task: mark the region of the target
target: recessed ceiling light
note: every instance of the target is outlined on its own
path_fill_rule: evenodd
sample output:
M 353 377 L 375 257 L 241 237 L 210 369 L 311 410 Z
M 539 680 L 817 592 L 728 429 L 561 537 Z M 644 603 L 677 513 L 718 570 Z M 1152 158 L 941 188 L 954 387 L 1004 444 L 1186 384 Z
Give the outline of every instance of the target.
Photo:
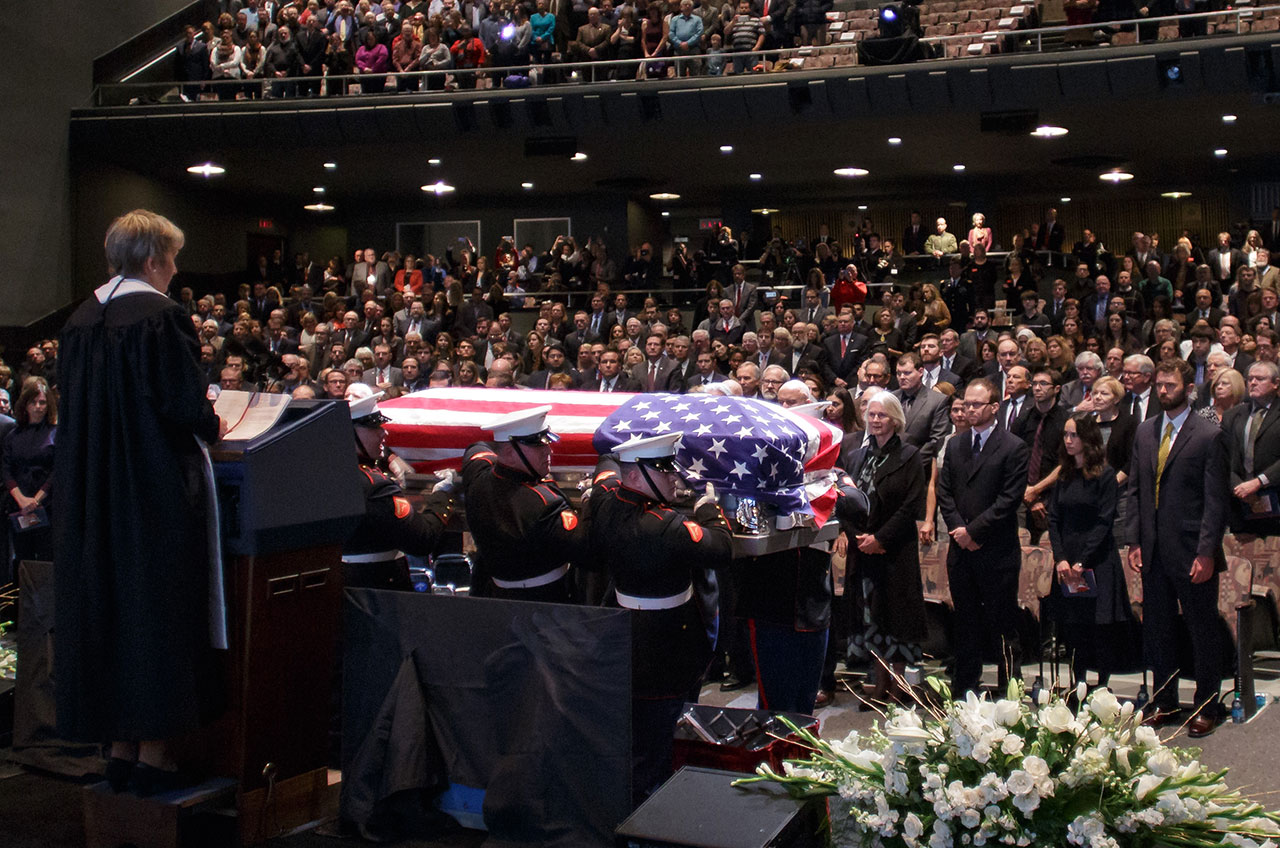
M 189 166 L 186 172 L 196 175 L 202 176 L 207 178 L 213 176 L 221 175 L 227 172 L 225 168 L 210 162 Z
M 1098 179 L 1116 184 L 1134 179 L 1134 175 L 1131 173 L 1117 170 L 1103 173 L 1099 175 Z
M 422 191 L 435 194 L 439 196 L 455 191 L 455 187 L 447 184 L 441 181 L 435 183 L 421 186 Z
M 867 205 L 860 205 L 857 207 L 859 211 L 865 211 L 869 208 L 868 207 Z
M 335 207 L 332 205 L 321 202 L 310 204 L 308 204 L 303 207 L 306 210 L 316 212 L 324 212 L 333 211 Z
M 676 200 L 680 199 L 680 195 L 675 193 L 667 192 L 651 193 L 650 198 L 654 200 L 665 201 Z
M 338 166 L 336 162 L 329 161 L 322 164 L 325 170 L 335 170 Z
M 757 208 L 750 210 L 754 214 L 759 214 L 765 216 L 778 212 L 779 210 L 775 208 L 761 207 L 763 208 Z
M 965 170 L 966 166 L 962 163 L 958 163 L 953 165 L 953 170 L 957 172 L 961 172 Z
M 588 155 L 586 153 L 579 151 L 574 154 L 571 158 L 571 161 L 580 162 L 586 161 L 588 159 Z
M 834 174 L 838 176 L 851 178 L 867 176 L 870 172 L 865 169 L 856 167 L 842 167 L 834 170 Z
M 1068 129 L 1060 126 L 1045 125 L 1041 125 L 1031 132 L 1031 135 L 1040 138 L 1056 138 L 1068 134 Z
M 521 187 L 526 190 L 532 190 L 534 187 L 534 183 L 525 181 L 521 183 Z
M 1170 199 L 1179 199 L 1191 196 L 1191 192 L 1187 191 L 1175 191 L 1162 192 L 1161 196 Z
M 898 137 L 889 137 L 887 142 L 891 145 L 898 145 L 902 144 L 902 138 Z
M 1060 202 L 1063 203 L 1067 203 L 1071 202 L 1072 198 L 1068 196 L 1065 196 L 1060 198 Z
M 721 145 L 718 150 L 723 154 L 730 154 L 734 152 L 734 147 L 731 145 Z
M 1228 154 L 1228 150 L 1225 148 L 1219 148 L 1214 150 L 1215 157 L 1222 158 Z
M 1223 123 L 1231 124 L 1237 121 L 1237 116 L 1233 114 L 1223 114 L 1222 119 Z
M 669 218 L 671 213 L 668 211 L 664 211 L 662 212 L 661 213 L 661 217 L 668 218 Z
M 326 189 L 322 186 L 313 187 L 313 193 L 320 194 L 324 194 Z
M 762 174 L 758 173 L 749 173 L 749 179 L 753 181 L 759 181 L 763 179 Z
M 439 158 L 428 158 L 428 164 L 432 166 L 439 166 L 442 160 Z

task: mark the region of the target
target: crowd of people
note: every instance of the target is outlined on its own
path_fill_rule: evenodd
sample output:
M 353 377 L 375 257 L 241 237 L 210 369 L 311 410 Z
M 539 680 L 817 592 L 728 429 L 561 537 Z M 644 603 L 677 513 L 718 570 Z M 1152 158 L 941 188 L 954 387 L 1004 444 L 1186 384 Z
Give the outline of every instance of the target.
M 560 63 L 637 60 L 599 71 L 599 78 L 662 78 L 672 71 L 677 75 L 742 73 L 765 69 L 783 48 L 825 44 L 831 0 L 743 0 L 737 3 L 652 0 L 619 3 L 603 0 L 597 5 L 563 0 L 463 0 L 386 0 L 379 4 L 364 0 L 299 0 L 283 3 L 267 0 L 230 0 L 216 19 L 187 28 L 176 54 L 175 73 L 190 100 L 208 92 L 222 99 L 346 94 L 354 80 L 362 93 L 475 88 L 484 77 L 499 85 L 518 87 L 544 76 L 551 82 Z
M 745 621 L 781 628 L 778 644 L 816 659 L 759 682 L 762 705 L 810 709 L 832 701 L 837 662 L 884 662 L 859 696 L 866 704 L 895 696 L 925 637 L 919 550 L 946 538 L 954 618 L 955 692 L 979 688 L 984 659 L 998 655 L 1001 679 L 1018 673 L 1019 527 L 1053 549 L 1055 583 L 1044 607 L 1070 652 L 1074 676 L 1101 684 L 1126 665 L 1138 632 L 1156 683 L 1154 721 L 1177 717 L 1175 626 L 1179 606 L 1190 631 L 1196 681 L 1194 734 L 1211 733 L 1218 721 L 1224 638 L 1216 606 L 1224 534 L 1267 535 L 1280 531 L 1280 412 L 1276 330 L 1280 270 L 1269 262 L 1280 235 L 1280 211 L 1238 238 L 1224 231 L 1204 246 L 1185 234 L 1167 254 L 1150 234 L 1135 233 L 1123 253 L 1107 251 L 1086 228 L 1070 251 L 1055 215 L 1014 239 L 1026 246 L 997 261 L 984 257 L 992 234 L 975 215 L 964 261 L 942 218 L 929 230 L 915 214 L 901 242 L 916 259 L 942 268 L 937 279 L 876 290 L 857 285 L 870 247 L 886 241 L 869 232 L 847 256 L 827 233 L 785 243 L 809 264 L 797 303 L 771 295 L 781 273 L 751 281 L 744 265 L 725 263 L 724 281 L 712 275 L 693 313 L 624 290 L 654 286 L 665 270 L 651 243 L 640 244 L 619 268 L 594 238 L 581 245 L 562 237 L 545 253 L 504 239 L 491 256 L 468 248 L 420 258 L 361 249 L 349 264 L 263 256 L 233 299 L 179 288 L 172 297 L 192 326 L 206 396 L 246 389 L 339 400 L 381 392 L 390 397 L 440 385 L 579 391 L 714 393 L 754 398 L 788 407 L 825 402 L 821 415 L 844 434 L 839 463 L 868 502 L 865 518 L 847 525 L 833 547 L 849 563 L 841 602 L 831 588 L 829 555 L 801 552 L 794 597 L 731 586 L 724 592 L 712 677 L 728 690 L 749 684 L 766 666 L 751 651 Z M 48 339 L 30 348 L 17 366 L 0 365 L 0 438 L 10 550 L 21 558 L 48 557 L 59 378 L 59 343 Z M 1142 573 L 1142 622 L 1136 622 L 1124 568 Z M 537 312 L 531 330 L 517 332 L 511 317 L 521 307 Z M 1066 269 L 1042 263 L 1042 249 L 1071 257 Z M 586 289 L 586 308 L 568 309 L 568 294 Z

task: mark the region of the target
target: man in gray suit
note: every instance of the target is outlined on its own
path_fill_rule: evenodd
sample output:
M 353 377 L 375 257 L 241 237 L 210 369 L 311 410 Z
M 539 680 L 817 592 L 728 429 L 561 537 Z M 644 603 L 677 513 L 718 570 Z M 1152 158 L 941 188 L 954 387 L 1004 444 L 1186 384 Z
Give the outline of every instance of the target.
M 364 371 L 362 375 L 362 382 L 376 389 L 384 389 L 388 387 L 402 387 L 404 383 L 402 368 L 391 366 L 392 358 L 392 348 L 386 343 L 375 345 L 374 352 L 375 367 Z
M 926 462 L 937 456 L 944 439 L 950 431 L 949 405 L 946 396 L 923 386 L 923 372 L 919 355 L 913 352 L 908 352 L 899 357 L 896 368 L 899 389 L 893 393 L 902 404 L 906 418 L 906 425 L 901 434 L 902 441 L 920 449 L 922 460 Z
M 1225 431 L 1189 410 L 1188 396 L 1192 383 L 1191 366 L 1181 359 L 1171 359 L 1156 365 L 1155 389 L 1164 413 L 1138 425 L 1128 474 L 1127 537 L 1132 541 L 1128 565 L 1143 576 L 1143 638 L 1145 659 L 1154 674 L 1152 723 L 1168 722 L 1178 716 L 1178 683 L 1177 626 L 1179 605 L 1190 636 L 1194 664 L 1196 716 L 1188 724 L 1189 735 L 1199 737 L 1212 733 L 1223 717 L 1217 701 L 1224 672 L 1223 626 L 1218 611 L 1219 574 L 1226 566 L 1222 543 L 1228 519 L 1228 455 Z
M 371 248 L 366 248 L 363 253 L 363 259 L 354 265 L 352 271 L 352 295 L 362 284 L 371 285 L 378 297 L 384 297 L 389 294 L 392 282 L 392 275 L 389 267 L 386 262 L 377 260 L 375 250 Z

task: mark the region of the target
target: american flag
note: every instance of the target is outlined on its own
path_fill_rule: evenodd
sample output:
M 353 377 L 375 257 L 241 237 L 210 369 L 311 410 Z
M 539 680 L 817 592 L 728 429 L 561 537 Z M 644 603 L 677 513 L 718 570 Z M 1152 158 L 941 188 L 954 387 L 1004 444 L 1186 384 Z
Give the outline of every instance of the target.
M 813 512 L 825 520 L 828 504 L 812 502 L 830 490 L 833 477 L 831 472 L 840 450 L 841 432 L 834 426 L 761 400 L 750 398 L 656 393 L 632 396 L 605 419 L 595 433 L 594 447 L 603 454 L 632 439 L 679 432 L 677 459 L 692 484 L 714 483 L 716 490 L 774 505 L 782 513 Z
M 420 472 L 429 473 L 448 468 L 457 469 L 468 446 L 493 437 L 484 427 L 502 415 L 549 404 L 548 425 L 561 438 L 552 448 L 552 471 L 591 472 L 600 454 L 631 438 L 676 431 L 684 434 L 678 458 L 694 483 L 712 482 L 717 489 L 775 504 L 783 512 L 813 512 L 823 521 L 841 436 L 837 427 L 759 400 L 701 395 L 639 394 L 497 389 L 467 387 L 430 389 L 380 403 L 378 408 L 391 419 L 385 426 L 388 447 Z

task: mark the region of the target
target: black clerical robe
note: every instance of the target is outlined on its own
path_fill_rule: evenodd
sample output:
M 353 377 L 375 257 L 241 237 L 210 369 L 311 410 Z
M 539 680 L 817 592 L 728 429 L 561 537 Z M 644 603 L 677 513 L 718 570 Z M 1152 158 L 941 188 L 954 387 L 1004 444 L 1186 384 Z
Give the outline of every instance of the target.
M 210 580 L 204 459 L 196 439 L 216 441 L 219 422 L 206 396 L 197 340 L 189 317 L 179 305 L 142 284 L 126 281 L 122 295 L 104 304 L 92 295 L 73 315 L 60 335 L 61 397 L 54 486 L 56 607 L 55 648 L 59 731 L 69 739 L 89 741 L 167 739 L 193 729 L 214 716 L 220 705 L 210 637 L 209 588 Z

